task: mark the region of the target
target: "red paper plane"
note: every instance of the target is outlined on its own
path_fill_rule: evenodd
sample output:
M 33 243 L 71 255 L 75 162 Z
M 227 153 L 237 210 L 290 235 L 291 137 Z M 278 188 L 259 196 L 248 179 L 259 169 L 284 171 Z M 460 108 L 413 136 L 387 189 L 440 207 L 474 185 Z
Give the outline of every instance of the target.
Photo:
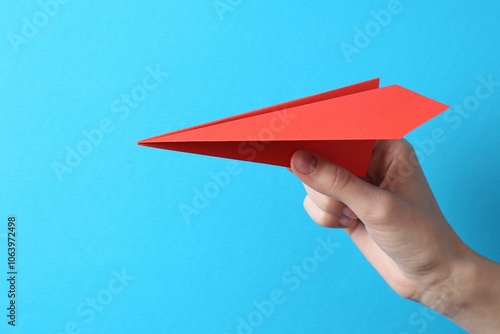
M 379 78 L 368 81 L 319 94 L 203 124 L 157 136 L 138 142 L 139 145 L 165 149 L 289 167 L 291 156 L 296 150 L 303 149 L 311 151 L 344 167 L 356 175 L 365 176 L 375 140 L 399 139 L 418 126 L 446 110 L 449 107 L 397 85 L 379 88 Z

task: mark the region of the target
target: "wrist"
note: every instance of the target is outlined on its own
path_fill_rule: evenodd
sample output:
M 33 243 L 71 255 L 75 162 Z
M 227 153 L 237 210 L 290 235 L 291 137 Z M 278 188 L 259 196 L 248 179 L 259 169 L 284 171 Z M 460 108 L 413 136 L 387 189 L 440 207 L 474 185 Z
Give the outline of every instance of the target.
M 458 256 L 450 268 L 450 272 L 442 282 L 432 289 L 423 303 L 432 309 L 444 315 L 468 331 L 475 333 L 489 332 L 500 327 L 500 320 L 496 315 L 500 314 L 500 264 L 494 262 L 485 258 L 471 250 L 467 249 L 462 256 Z

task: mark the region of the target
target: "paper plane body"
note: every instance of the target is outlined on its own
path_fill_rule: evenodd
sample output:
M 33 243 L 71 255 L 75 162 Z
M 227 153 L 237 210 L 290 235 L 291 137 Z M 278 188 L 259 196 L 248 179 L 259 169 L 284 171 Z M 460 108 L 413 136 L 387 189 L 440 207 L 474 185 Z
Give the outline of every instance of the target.
M 375 140 L 399 139 L 415 128 L 446 110 L 447 106 L 397 85 L 379 88 L 379 78 L 368 81 L 296 100 L 226 118 L 157 136 L 137 142 L 140 145 L 172 150 L 289 167 L 291 156 L 296 150 L 303 149 L 308 150 L 344 167 L 356 175 L 362 176 L 366 174 Z

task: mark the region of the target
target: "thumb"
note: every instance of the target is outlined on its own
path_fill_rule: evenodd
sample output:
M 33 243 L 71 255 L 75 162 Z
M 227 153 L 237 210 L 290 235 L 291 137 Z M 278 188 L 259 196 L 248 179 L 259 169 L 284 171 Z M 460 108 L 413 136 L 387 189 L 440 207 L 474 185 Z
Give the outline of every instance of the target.
M 380 204 L 386 203 L 387 198 L 390 194 L 362 180 L 343 168 L 317 155 L 307 151 L 299 150 L 294 153 L 291 159 L 291 167 L 294 174 L 305 184 L 324 195 L 329 196 L 345 204 L 362 220 L 369 218 L 378 218 L 377 209 L 381 207 Z

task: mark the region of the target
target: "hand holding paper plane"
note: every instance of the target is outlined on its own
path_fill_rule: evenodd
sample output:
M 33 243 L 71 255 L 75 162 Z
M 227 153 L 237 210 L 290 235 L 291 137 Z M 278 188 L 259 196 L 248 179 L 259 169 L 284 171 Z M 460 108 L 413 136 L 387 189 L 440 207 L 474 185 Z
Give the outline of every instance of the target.
M 410 131 L 444 111 L 449 107 L 397 85 L 379 88 L 379 78 L 368 81 L 288 102 L 168 133 L 140 141 L 139 145 L 172 150 L 289 167 L 290 159 L 295 151 L 301 149 L 308 150 L 342 166 L 358 176 L 365 176 L 375 140 L 400 139 Z

